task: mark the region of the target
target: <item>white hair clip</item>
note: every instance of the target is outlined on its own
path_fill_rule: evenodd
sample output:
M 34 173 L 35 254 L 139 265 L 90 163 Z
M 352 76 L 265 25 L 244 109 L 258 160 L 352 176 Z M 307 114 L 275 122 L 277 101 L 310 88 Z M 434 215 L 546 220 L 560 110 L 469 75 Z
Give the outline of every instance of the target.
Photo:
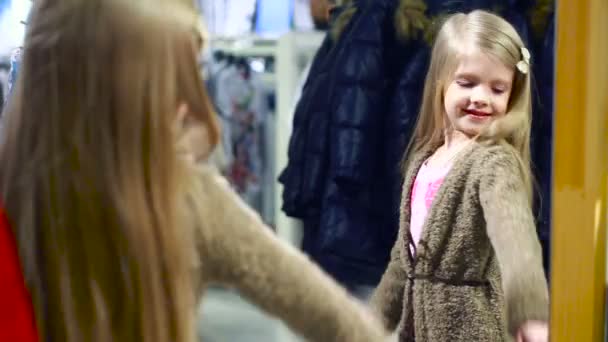
M 517 69 L 522 73 L 524 74 L 528 74 L 530 70 L 530 57 L 531 57 L 530 53 L 528 49 L 522 46 L 521 50 L 522 60 L 519 61 L 516 65 Z

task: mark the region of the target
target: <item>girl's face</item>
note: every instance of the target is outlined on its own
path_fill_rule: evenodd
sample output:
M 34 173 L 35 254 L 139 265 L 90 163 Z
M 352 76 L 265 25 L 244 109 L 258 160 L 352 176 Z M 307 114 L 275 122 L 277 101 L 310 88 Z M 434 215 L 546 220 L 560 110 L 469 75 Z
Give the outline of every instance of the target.
M 476 136 L 490 121 L 505 115 L 510 97 L 514 75 L 514 68 L 508 67 L 494 57 L 475 49 L 470 53 L 461 57 L 460 63 L 456 69 L 455 73 L 444 94 L 444 108 L 450 124 L 455 132 L 462 133 L 469 137 Z

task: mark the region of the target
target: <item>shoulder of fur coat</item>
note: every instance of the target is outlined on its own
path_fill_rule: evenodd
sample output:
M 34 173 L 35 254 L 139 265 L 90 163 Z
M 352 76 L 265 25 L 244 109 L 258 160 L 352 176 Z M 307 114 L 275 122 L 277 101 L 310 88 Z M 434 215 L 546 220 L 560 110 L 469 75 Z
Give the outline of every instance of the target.
M 230 187 L 227 181 L 212 168 L 202 167 L 196 170 L 198 176 L 197 183 L 190 190 L 188 204 L 197 242 L 199 259 L 198 276 L 201 280 L 201 289 L 212 283 L 234 288 L 251 302 L 268 313 L 281 319 L 292 329 L 310 341 L 327 342 L 347 342 L 388 341 L 392 339 L 378 321 L 362 306 L 299 251 L 277 238 L 270 228 L 264 224 L 257 213 L 248 207 Z
M 430 26 L 431 21 L 425 14 L 427 7 L 424 0 L 394 0 L 395 6 L 390 8 L 395 11 L 392 16 L 395 30 L 399 39 L 406 42 L 423 36 Z M 370 1 L 339 0 L 341 1 L 336 1 L 336 5 L 345 8 L 343 12 L 338 16 L 332 26 L 331 33 L 334 40 L 338 40 L 347 25 L 348 26 L 354 15 L 362 7 L 361 3 L 367 3 Z

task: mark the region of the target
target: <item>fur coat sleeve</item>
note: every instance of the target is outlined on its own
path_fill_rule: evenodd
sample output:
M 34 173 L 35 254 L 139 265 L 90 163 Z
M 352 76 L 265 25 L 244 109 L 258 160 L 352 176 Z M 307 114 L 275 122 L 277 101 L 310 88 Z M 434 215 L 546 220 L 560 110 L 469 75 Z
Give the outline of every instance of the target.
M 294 248 L 278 239 L 253 210 L 247 207 L 221 176 L 208 169 L 201 169 L 198 195 L 193 202 L 198 215 L 196 227 L 201 274 L 205 282 L 220 284 L 235 288 L 252 302 L 270 314 L 282 319 L 289 327 L 311 341 L 327 342 L 332 341 L 354 342 L 385 341 L 388 335 L 376 319 L 302 254 Z
M 536 235 L 534 219 L 519 169 L 517 159 L 513 153 L 506 152 L 500 153 L 492 153 L 485 162 L 484 169 L 491 171 L 481 178 L 479 187 L 480 201 L 486 222 L 488 236 L 495 251 L 500 268 L 502 284 L 506 307 L 507 326 L 510 333 L 514 335 L 519 327 L 528 320 L 548 321 L 548 292 L 542 264 L 542 250 Z

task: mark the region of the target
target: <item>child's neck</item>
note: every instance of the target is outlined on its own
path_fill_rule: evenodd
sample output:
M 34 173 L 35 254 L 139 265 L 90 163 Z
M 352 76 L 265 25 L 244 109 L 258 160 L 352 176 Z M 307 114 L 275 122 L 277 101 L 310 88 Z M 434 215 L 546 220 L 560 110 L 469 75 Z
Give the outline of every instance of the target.
M 454 130 L 454 131 L 445 134 L 444 143 L 445 150 L 446 149 L 451 149 L 462 145 L 467 143 L 472 140 L 469 136 L 462 132 Z
M 444 140 L 444 144 L 436 150 L 430 158 L 426 162 L 428 166 L 435 167 L 445 167 L 451 164 L 454 160 L 459 154 L 468 144 L 472 139 L 465 134 L 460 132 L 455 131 L 449 134 L 446 133 Z

